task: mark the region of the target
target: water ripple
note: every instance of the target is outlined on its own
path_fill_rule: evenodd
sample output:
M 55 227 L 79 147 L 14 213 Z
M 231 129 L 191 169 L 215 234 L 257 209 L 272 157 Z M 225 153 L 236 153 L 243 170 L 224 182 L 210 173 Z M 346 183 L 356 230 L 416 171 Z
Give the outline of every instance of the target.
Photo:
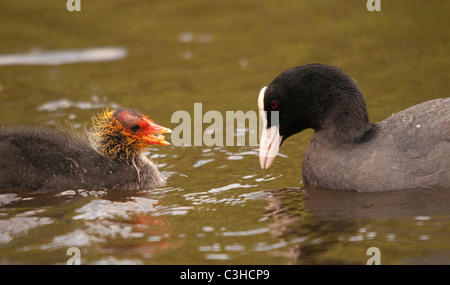
M 0 65 L 57 65 L 74 63 L 85 62 L 98 62 L 116 60 L 122 59 L 127 56 L 127 49 L 120 47 L 102 47 L 98 48 L 81 49 L 65 50 L 60 50 L 43 52 L 41 51 L 33 51 L 28 53 L 24 53 L 0 55 Z
M 119 104 L 112 102 L 107 102 L 107 98 L 102 98 L 102 100 L 96 95 L 92 95 L 91 101 L 73 101 L 63 98 L 43 103 L 37 107 L 37 111 L 45 111 L 52 112 L 66 109 L 71 108 L 75 108 L 83 110 L 89 110 L 93 109 L 104 108 L 108 106 L 112 108 L 119 108 L 120 106 Z
M 245 185 L 238 183 L 234 183 L 222 187 L 210 189 L 208 192 L 209 193 L 216 193 L 226 191 L 231 189 L 240 188 L 246 188 L 257 187 L 257 185 L 243 184 Z
M 129 201 L 123 202 L 118 202 L 106 200 L 94 200 L 90 202 L 82 207 L 75 211 L 80 214 L 73 217 L 74 220 L 85 220 L 108 219 L 113 219 L 118 217 L 123 218 L 129 218 L 130 213 L 143 213 L 152 212 L 156 211 L 156 205 L 158 204 L 158 200 L 143 198 L 136 197 Z
M 264 233 L 269 232 L 269 228 L 258 228 L 256 229 L 252 229 L 244 231 L 237 231 L 233 232 L 229 231 L 222 233 L 222 236 L 248 236 L 260 234 Z

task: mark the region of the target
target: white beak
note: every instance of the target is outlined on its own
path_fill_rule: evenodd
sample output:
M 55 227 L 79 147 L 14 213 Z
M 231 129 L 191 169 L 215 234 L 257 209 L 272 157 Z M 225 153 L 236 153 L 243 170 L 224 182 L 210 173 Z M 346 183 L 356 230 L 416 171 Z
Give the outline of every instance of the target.
M 267 119 L 266 114 L 264 110 L 264 94 L 267 87 L 263 87 L 260 92 L 258 100 L 259 113 L 263 121 L 263 128 L 261 137 L 260 142 L 259 155 L 261 168 L 268 169 L 272 163 L 275 159 L 278 153 L 280 144 L 282 140 L 282 136 L 280 136 L 278 124 L 271 124 L 271 128 L 267 129 Z M 272 118 L 271 122 L 273 122 L 275 117 L 278 122 L 278 111 L 272 112 L 271 117 Z

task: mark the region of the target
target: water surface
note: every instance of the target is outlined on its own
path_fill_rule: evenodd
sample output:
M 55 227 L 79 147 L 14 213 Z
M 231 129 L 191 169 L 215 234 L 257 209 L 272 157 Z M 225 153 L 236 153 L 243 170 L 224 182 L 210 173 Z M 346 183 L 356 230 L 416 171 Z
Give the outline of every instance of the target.
M 15 57 L 16 64 L 0 65 L 0 125 L 5 126 L 20 124 L 56 127 L 80 134 L 90 126 L 90 117 L 107 106 L 136 108 L 161 125 L 174 128 L 170 117 L 175 111 L 184 110 L 193 114 L 194 102 L 202 102 L 203 111 L 256 111 L 258 92 L 281 72 L 293 66 L 315 62 L 338 66 L 356 79 L 365 96 L 372 122 L 380 121 L 394 113 L 424 101 L 448 96 L 449 44 L 449 1 L 382 1 L 382 12 L 367 12 L 365 1 L 284 1 L 275 5 L 270 1 L 113 1 L 82 1 L 82 12 L 67 12 L 64 1 L 0 1 L 0 59 Z M 368 247 L 380 248 L 382 264 L 450 264 L 450 191 L 437 192 L 423 190 L 373 194 L 333 191 L 305 187 L 301 180 L 301 158 L 313 131 L 307 130 L 287 140 L 280 149 L 280 155 L 269 170 L 260 170 L 257 146 L 154 146 L 149 154 L 169 181 L 164 187 L 142 191 L 91 191 L 84 189 L 64 189 L 50 193 L 0 192 L 0 264 L 64 264 L 68 261 L 67 249 L 75 246 L 81 250 L 81 264 L 365 264 L 369 258 L 366 254 Z M 124 52 L 110 60 L 81 60 L 83 51 L 114 47 Z M 245 126 L 238 126 L 237 135 L 249 134 Z M 40 55 L 41 65 L 30 59 L 30 55 Z

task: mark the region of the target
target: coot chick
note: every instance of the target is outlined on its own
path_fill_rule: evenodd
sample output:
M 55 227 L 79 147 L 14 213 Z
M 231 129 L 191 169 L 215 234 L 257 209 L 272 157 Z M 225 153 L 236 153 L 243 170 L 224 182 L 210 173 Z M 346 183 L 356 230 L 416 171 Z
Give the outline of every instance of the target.
M 369 121 L 366 105 L 362 93 L 353 79 L 338 68 L 319 64 L 310 64 L 292 68 L 281 73 L 269 86 L 262 89 L 258 101 L 259 108 L 265 122 L 260 145 L 260 163 L 262 168 L 268 168 L 274 160 L 283 141 L 307 128 L 312 128 L 315 132 L 304 154 L 302 165 L 303 183 L 328 189 L 353 190 L 364 192 L 425 188 L 450 190 L 450 98 L 436 99 L 413 106 L 390 117 L 381 122 L 374 124 Z
M 170 145 L 161 134 L 172 131 L 156 124 L 145 115 L 137 111 L 129 109 L 120 109 L 113 111 L 108 109 L 93 118 L 93 128 L 90 132 L 88 140 L 78 137 L 71 136 L 61 131 L 44 128 L 19 127 L 0 129 L 0 189 L 38 190 L 69 189 L 113 189 L 130 190 L 145 189 L 157 186 L 164 182 L 164 178 L 153 163 L 141 152 L 153 144 Z

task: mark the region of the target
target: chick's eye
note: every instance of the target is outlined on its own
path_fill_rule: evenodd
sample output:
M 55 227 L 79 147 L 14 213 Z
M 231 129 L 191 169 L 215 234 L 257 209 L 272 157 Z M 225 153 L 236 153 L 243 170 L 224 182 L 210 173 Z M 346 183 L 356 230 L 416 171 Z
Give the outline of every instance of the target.
M 278 107 L 279 106 L 277 101 L 271 101 L 271 103 L 270 104 L 272 109 L 277 109 Z
M 138 131 L 140 128 L 140 126 L 136 124 L 133 124 L 130 128 L 131 131 L 134 132 Z

